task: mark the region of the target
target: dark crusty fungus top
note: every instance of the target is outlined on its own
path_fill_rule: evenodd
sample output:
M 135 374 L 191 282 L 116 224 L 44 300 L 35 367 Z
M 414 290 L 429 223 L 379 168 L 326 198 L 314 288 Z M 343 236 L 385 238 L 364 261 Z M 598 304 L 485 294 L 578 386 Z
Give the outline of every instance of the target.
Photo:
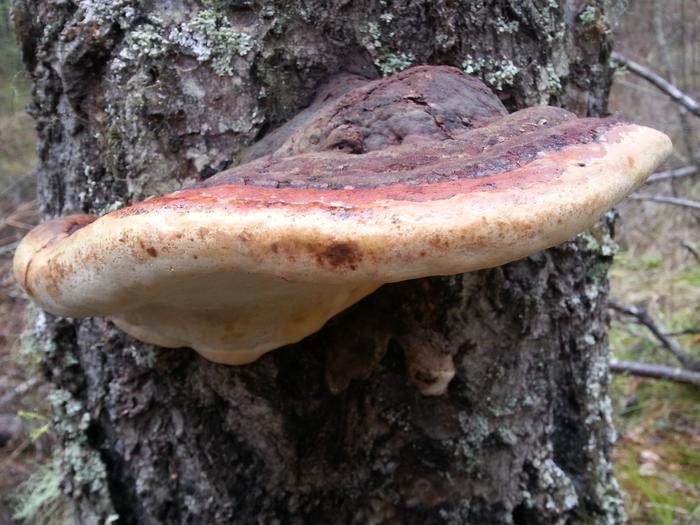
M 655 130 L 608 119 L 580 119 L 559 108 L 535 107 L 508 115 L 500 102 L 482 83 L 450 67 L 420 66 L 391 77 L 370 82 L 346 74 L 331 81 L 308 109 L 249 149 L 242 157 L 244 163 L 191 187 L 101 216 L 71 216 L 43 223 L 28 234 L 16 252 L 14 270 L 19 283 L 46 311 L 67 316 L 105 315 L 136 338 L 166 347 L 190 346 L 211 360 L 232 364 L 250 362 L 269 350 L 298 340 L 320 328 L 332 316 L 384 283 L 425 276 L 459 273 L 503 264 L 563 241 L 590 226 L 604 212 L 638 186 L 670 152 L 669 138 Z

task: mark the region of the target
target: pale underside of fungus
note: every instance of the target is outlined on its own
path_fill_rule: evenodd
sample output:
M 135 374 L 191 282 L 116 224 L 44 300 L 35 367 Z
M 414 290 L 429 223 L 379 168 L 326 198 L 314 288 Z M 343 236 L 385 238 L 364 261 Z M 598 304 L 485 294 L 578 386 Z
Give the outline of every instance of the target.
M 420 66 L 375 82 L 344 75 L 329 84 L 307 110 L 249 150 L 244 163 L 196 185 L 103 215 L 74 215 L 51 220 L 32 229 L 17 249 L 13 269 L 20 285 L 45 311 L 68 317 L 105 316 L 136 339 L 166 347 L 191 347 L 208 359 L 227 364 L 249 363 L 272 349 L 297 341 L 319 329 L 328 319 L 386 283 L 429 276 L 461 273 L 500 265 L 557 244 L 588 228 L 607 210 L 640 185 L 671 150 L 669 138 L 654 130 L 609 119 L 578 118 L 561 108 L 537 107 L 508 114 L 497 97 L 478 81 L 451 67 Z

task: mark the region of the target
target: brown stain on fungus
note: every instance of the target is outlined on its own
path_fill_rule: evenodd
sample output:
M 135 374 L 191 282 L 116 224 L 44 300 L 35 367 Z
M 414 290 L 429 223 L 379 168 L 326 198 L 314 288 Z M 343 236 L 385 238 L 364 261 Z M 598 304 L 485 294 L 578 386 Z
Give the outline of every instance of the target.
M 334 242 L 317 252 L 316 257 L 319 264 L 324 264 L 334 268 L 343 267 L 348 267 L 354 270 L 362 259 L 362 254 L 357 244 L 351 241 Z
M 154 258 L 158 256 L 158 251 L 153 246 L 149 246 L 141 239 L 136 239 L 136 246 L 132 246 L 131 250 L 133 255 L 134 259 L 140 262 L 143 262 L 147 260 L 147 256 Z M 127 241 L 122 240 L 123 243 Z
M 61 288 L 61 284 L 66 277 L 74 272 L 73 266 L 68 264 L 57 261 L 54 257 L 47 264 L 48 279 L 46 279 L 46 291 L 53 299 L 58 301 L 62 295 Z

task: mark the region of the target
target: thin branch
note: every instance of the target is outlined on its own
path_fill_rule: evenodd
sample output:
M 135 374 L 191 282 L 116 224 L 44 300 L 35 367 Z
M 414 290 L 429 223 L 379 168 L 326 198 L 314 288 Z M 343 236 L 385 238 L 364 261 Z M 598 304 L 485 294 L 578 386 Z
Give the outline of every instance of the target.
M 692 154 L 686 155 L 674 148 L 673 155 L 686 164 L 695 160 L 700 160 L 700 150 L 693 150 Z
M 680 85 L 679 81 L 675 74 L 674 59 L 666 34 L 667 25 L 665 19 L 668 12 L 667 0 L 654 0 L 653 4 L 652 15 L 653 28 L 660 53 L 662 72 L 671 84 L 678 86 Z M 687 110 L 683 105 L 679 105 L 679 121 L 682 131 L 682 139 L 692 164 L 700 170 L 700 164 L 693 154 L 694 143 L 693 130 L 688 118 Z M 676 180 L 672 178 L 671 183 L 671 187 L 674 198 L 677 194 Z M 686 72 L 685 62 L 683 53 L 681 53 L 682 65 L 680 69 L 681 75 Z M 681 27 L 684 28 L 686 24 L 681 23 Z
M 646 181 L 646 183 L 651 183 L 669 180 L 688 176 L 693 175 L 698 172 L 698 168 L 695 166 L 684 166 L 686 167 L 677 168 L 664 171 L 660 172 L 653 173 Z
M 607 302 L 610 308 L 623 314 L 634 317 L 641 324 L 648 328 L 658 341 L 687 369 L 693 371 L 700 372 L 700 359 L 698 359 L 684 350 L 680 343 L 675 339 L 667 334 L 666 328 L 652 317 L 643 307 L 636 305 L 632 305 L 621 303 L 611 299 Z
M 700 334 L 700 326 L 693 326 L 695 327 L 690 327 L 683 329 L 675 331 L 667 332 L 666 335 L 676 337 L 674 336 Z
M 614 359 L 610 359 L 610 370 L 615 373 L 622 373 L 651 378 L 669 380 L 694 385 L 700 387 L 700 373 L 664 365 L 622 360 Z
M 14 251 L 19 244 L 19 240 L 6 244 L 0 246 L 0 256 L 3 256 Z
M 40 377 L 33 376 L 27 380 L 17 386 L 6 394 L 0 397 L 0 407 L 4 407 L 10 404 L 15 398 L 23 396 L 26 394 L 40 383 Z
M 686 240 L 681 239 L 680 242 L 681 246 L 685 248 L 694 258 L 699 264 L 700 262 L 700 254 L 696 248 L 690 243 Z
M 700 201 L 696 201 L 694 200 L 653 194 L 633 193 L 628 197 L 633 200 L 649 201 L 668 204 L 700 210 Z
M 660 76 L 648 68 L 636 62 L 625 57 L 617 52 L 613 52 L 611 56 L 614 61 L 626 67 L 629 71 L 646 80 L 665 93 L 673 100 L 684 107 L 696 116 L 700 117 L 700 104 L 673 84 Z
M 30 173 L 17 176 L 11 183 L 1 188 L 0 189 L 0 198 L 6 195 L 12 191 L 18 189 L 25 185 L 27 185 L 34 182 L 34 173 Z

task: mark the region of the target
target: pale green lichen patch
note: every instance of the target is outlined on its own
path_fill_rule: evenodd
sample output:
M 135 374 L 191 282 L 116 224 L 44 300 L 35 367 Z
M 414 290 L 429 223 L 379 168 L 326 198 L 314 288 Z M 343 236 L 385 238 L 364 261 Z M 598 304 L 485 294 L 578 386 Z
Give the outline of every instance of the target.
M 562 87 L 560 77 L 555 70 L 554 65 L 548 64 L 544 69 L 544 73 L 547 91 L 551 93 L 557 93 L 561 91 Z
M 132 345 L 125 346 L 125 352 L 129 354 L 134 360 L 137 365 L 146 369 L 151 369 L 155 367 L 157 362 L 157 355 L 155 349 L 152 345 L 144 344 Z
M 390 13 L 384 13 L 379 16 L 380 22 L 369 22 L 366 27 L 366 32 L 361 42 L 374 58 L 374 64 L 381 71 L 382 75 L 387 76 L 401 71 L 411 66 L 415 60 L 415 56 L 411 52 L 395 50 L 393 42 L 394 32 L 388 28 L 382 29 L 382 26 L 387 26 L 393 21 L 394 15 Z
M 77 193 L 76 197 L 78 201 L 91 207 L 97 215 L 101 215 L 120 208 L 124 206 L 125 202 L 119 199 L 108 201 L 104 199 L 104 188 L 113 182 L 111 174 L 99 176 L 95 176 L 95 169 L 87 164 L 83 169 L 86 182 L 85 189 Z
M 613 257 L 619 250 L 619 246 L 611 236 L 609 228 L 601 227 L 600 224 L 596 224 L 588 230 L 578 235 L 578 237 L 582 242 L 586 250 L 591 251 L 596 251 L 606 257 Z M 606 216 L 610 221 L 615 214 L 614 212 L 607 212 Z
M 177 47 L 182 51 L 193 56 L 200 62 L 210 62 L 215 72 L 221 76 L 230 76 L 234 74 L 233 61 L 236 56 L 245 57 L 254 47 L 254 40 L 251 35 L 234 28 L 223 13 L 214 9 L 205 9 L 197 13 L 193 19 L 171 28 L 167 31 L 162 29 L 160 20 L 152 20 L 132 30 L 126 38 L 126 46 L 113 61 L 111 66 L 114 71 L 120 71 L 131 61 L 162 58 Z
M 461 66 L 465 73 L 470 74 L 476 74 L 480 72 L 486 65 L 486 61 L 483 57 L 475 58 L 468 54 L 463 61 Z
M 172 29 L 169 35 L 170 41 L 191 53 L 200 62 L 210 61 L 215 72 L 221 76 L 230 76 L 234 73 L 232 61 L 235 56 L 245 56 L 253 49 L 254 45 L 253 37 L 246 33 L 236 30 L 222 13 L 213 9 L 199 11 L 192 21 L 184 23 Z
M 495 67 L 484 76 L 486 82 L 497 90 L 503 90 L 504 87 L 513 85 L 516 76 L 520 69 L 510 60 L 503 57 L 501 60 L 494 63 Z
M 72 498 L 87 498 L 93 502 L 99 502 L 97 512 L 104 515 L 113 514 L 107 484 L 107 473 L 103 462 L 98 452 L 89 445 L 87 433 L 91 422 L 91 417 L 83 403 L 73 396 L 69 391 L 62 389 L 56 389 L 49 396 L 54 416 L 53 430 L 61 438 L 62 444 L 55 449 L 53 458 L 63 476 L 61 483 L 63 493 Z
M 498 34 L 512 34 L 516 33 L 519 29 L 520 23 L 516 20 L 508 21 L 500 17 L 495 19 L 494 25 Z
M 578 505 L 578 496 L 576 490 L 572 481 L 553 459 L 549 458 L 540 459 L 536 458 L 530 463 L 537 471 L 537 484 L 541 493 L 545 494 L 545 498 L 544 508 L 551 511 L 555 511 L 561 513 L 572 509 Z
M 130 32 L 126 39 L 128 52 L 139 58 L 155 59 L 164 56 L 169 51 L 170 41 L 159 33 L 157 28 L 151 24 L 144 24 Z
M 78 16 L 84 25 L 95 25 L 101 27 L 106 27 L 116 22 L 121 29 L 125 29 L 133 23 L 137 16 L 137 8 L 133 0 L 81 0 L 78 5 Z
M 477 453 L 490 432 L 489 420 L 480 415 L 471 418 L 466 412 L 460 412 L 457 419 L 463 436 L 453 441 L 453 450 L 455 456 L 461 456 L 467 466 L 475 464 L 477 460 Z
M 413 54 L 401 52 L 397 54 L 389 54 L 381 58 L 375 59 L 374 63 L 380 70 L 384 76 L 387 76 L 406 69 L 411 66 L 415 58 Z
M 610 33 L 611 30 L 615 23 L 616 18 L 620 15 L 620 5 L 614 7 L 606 5 L 604 7 L 592 5 L 588 5 L 579 13 L 578 18 L 579 22 L 588 30 L 594 30 L 604 34 Z M 618 4 L 622 4 L 624 2 L 618 2 Z
M 584 24 L 588 25 L 593 24 L 598 20 L 599 14 L 598 10 L 592 5 L 588 5 L 579 15 L 579 20 Z
M 485 82 L 493 88 L 501 92 L 505 87 L 513 85 L 516 77 L 520 70 L 511 60 L 504 57 L 497 59 L 486 59 L 483 57 L 475 58 L 468 54 L 460 65 L 466 74 L 481 74 Z

